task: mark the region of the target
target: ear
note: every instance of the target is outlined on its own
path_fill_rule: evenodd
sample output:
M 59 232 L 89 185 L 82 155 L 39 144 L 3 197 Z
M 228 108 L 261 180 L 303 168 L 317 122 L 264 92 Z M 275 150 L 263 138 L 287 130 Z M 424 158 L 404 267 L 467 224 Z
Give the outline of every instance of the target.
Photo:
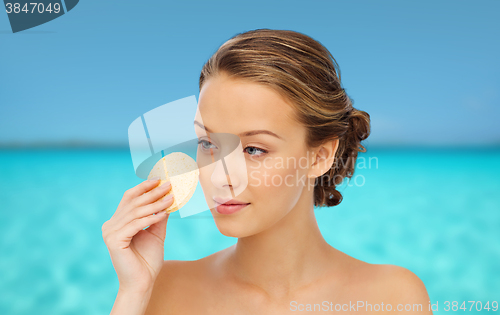
M 335 139 L 327 142 L 314 149 L 313 152 L 312 164 L 308 173 L 308 178 L 315 178 L 319 177 L 329 171 L 335 161 L 335 155 L 339 145 L 339 139 Z

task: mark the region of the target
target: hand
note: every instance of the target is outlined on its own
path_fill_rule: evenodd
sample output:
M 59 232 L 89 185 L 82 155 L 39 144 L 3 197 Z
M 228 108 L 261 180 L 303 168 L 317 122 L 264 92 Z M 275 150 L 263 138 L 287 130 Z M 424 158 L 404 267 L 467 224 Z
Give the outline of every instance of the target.
M 173 204 L 173 198 L 161 200 L 171 189 L 170 181 L 158 187 L 159 180 L 147 180 L 126 191 L 113 216 L 102 225 L 102 235 L 111 257 L 112 262 L 118 277 L 121 290 L 133 292 L 145 292 L 152 287 L 162 267 L 164 259 L 164 244 L 166 233 L 166 226 L 169 214 L 163 211 Z

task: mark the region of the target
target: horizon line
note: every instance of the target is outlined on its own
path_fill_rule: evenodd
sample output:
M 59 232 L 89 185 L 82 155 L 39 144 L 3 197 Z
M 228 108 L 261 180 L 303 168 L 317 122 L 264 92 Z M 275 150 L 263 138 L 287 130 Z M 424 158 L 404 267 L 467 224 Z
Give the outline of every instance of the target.
M 19 141 L 9 142 L 0 142 L 0 149 L 125 149 L 129 150 L 129 143 L 111 142 L 103 142 L 74 140 L 68 140 L 66 141 L 41 141 L 23 142 Z M 367 150 L 372 149 L 414 148 L 423 148 L 436 149 L 440 148 L 444 149 L 465 148 L 500 148 L 500 141 L 487 143 L 438 143 L 410 142 L 406 143 L 398 142 L 385 142 L 371 143 L 365 140 L 361 143 Z

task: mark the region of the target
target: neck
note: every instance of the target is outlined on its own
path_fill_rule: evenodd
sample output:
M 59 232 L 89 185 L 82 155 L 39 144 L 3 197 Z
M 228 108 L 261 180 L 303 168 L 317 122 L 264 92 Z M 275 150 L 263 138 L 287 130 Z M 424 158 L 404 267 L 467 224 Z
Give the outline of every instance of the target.
M 331 247 L 324 239 L 318 227 L 312 202 L 312 193 L 303 193 L 296 205 L 289 213 L 273 226 L 257 234 L 247 237 L 239 238 L 230 255 L 229 262 L 229 269 L 237 281 L 245 283 L 262 290 L 269 295 L 285 296 L 319 279 L 331 263 Z

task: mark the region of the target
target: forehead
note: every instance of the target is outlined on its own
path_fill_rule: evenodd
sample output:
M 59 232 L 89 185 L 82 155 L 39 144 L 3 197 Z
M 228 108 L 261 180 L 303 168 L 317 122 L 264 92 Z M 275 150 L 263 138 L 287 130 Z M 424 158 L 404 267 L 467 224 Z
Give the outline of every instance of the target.
M 300 125 L 294 118 L 294 111 L 289 102 L 274 90 L 261 84 L 241 79 L 233 79 L 223 74 L 219 76 L 211 78 L 205 82 L 199 96 L 199 110 L 202 116 L 204 125 L 216 132 L 226 132 L 236 134 L 242 132 L 251 130 L 264 129 L 270 130 L 286 138 L 300 132 Z

